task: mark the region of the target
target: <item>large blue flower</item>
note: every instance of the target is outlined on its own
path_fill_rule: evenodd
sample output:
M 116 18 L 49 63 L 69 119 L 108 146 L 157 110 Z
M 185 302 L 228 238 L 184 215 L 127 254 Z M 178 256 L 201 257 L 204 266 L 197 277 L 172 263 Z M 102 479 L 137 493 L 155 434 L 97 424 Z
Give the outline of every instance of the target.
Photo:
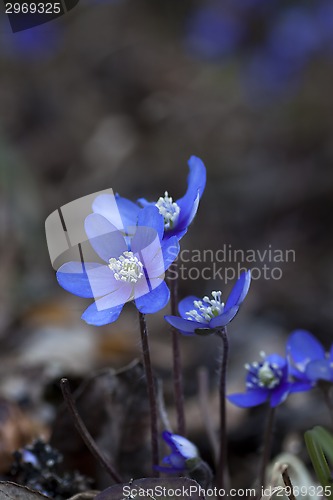
M 251 279 L 250 271 L 242 273 L 231 291 L 225 304 L 221 302 L 222 291 L 212 292 L 212 299 L 206 296 L 202 300 L 194 296 L 190 296 L 182 300 L 179 304 L 178 309 L 181 317 L 175 316 L 165 316 L 166 321 L 185 335 L 204 334 L 210 334 L 226 326 L 236 315 L 240 307 L 248 292 Z
M 228 400 L 235 405 L 242 407 L 250 407 L 259 405 L 269 400 L 271 407 L 275 407 L 283 402 L 291 391 L 291 383 L 288 379 L 288 364 L 286 359 L 277 354 L 266 356 L 262 352 L 262 361 L 244 365 L 247 370 L 246 383 L 246 392 L 242 393 L 232 394 L 228 396 Z
M 188 187 L 184 196 L 174 202 L 167 192 L 156 202 L 149 202 L 143 198 L 139 199 L 137 204 L 129 200 L 118 195 L 114 196 L 110 194 L 102 194 L 97 197 L 93 204 L 93 211 L 105 217 L 120 230 L 124 229 L 127 233 L 127 228 L 136 225 L 137 218 L 142 207 L 152 206 L 156 206 L 164 219 L 164 232 L 163 239 L 166 240 L 175 236 L 179 239 L 185 234 L 197 211 L 200 199 L 204 190 L 206 182 L 206 169 L 203 163 L 199 158 L 192 156 L 188 162 L 190 171 L 187 179 Z
M 287 353 L 290 365 L 290 372 L 295 379 L 308 384 L 310 389 L 318 380 L 323 380 L 333 382 L 333 344 L 329 353 L 326 353 L 324 348 L 320 342 L 309 332 L 305 330 L 297 330 L 292 332 L 287 342 Z
M 155 469 L 167 473 L 183 473 L 188 470 L 189 460 L 192 467 L 194 461 L 201 461 L 197 447 L 187 439 L 182 436 L 174 434 L 168 431 L 164 431 L 162 436 L 165 441 L 171 448 L 171 454 L 163 458 L 162 463 L 166 465 L 159 466 L 155 466 Z
M 134 300 L 139 311 L 143 313 L 153 313 L 163 308 L 169 300 L 169 290 L 164 281 L 164 272 L 178 255 L 179 249 L 179 244 L 176 237 L 163 242 L 163 219 L 156 207 L 147 207 L 138 213 L 137 226 L 131 229 L 131 236 L 125 236 L 109 221 L 101 215 L 94 213 L 89 215 L 85 221 L 85 229 L 91 245 L 97 254 L 104 263 L 90 262 L 67 262 L 57 271 L 57 278 L 60 285 L 68 291 L 80 297 L 95 298 L 94 302 L 85 310 L 82 317 L 87 323 L 95 325 L 103 325 L 116 321 L 125 303 Z

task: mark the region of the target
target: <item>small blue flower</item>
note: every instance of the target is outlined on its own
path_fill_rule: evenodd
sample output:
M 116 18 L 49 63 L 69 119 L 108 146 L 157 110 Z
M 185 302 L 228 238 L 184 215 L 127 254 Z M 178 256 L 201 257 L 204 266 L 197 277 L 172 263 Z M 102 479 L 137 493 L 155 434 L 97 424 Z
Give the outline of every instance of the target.
M 88 215 L 85 221 L 85 229 L 91 245 L 99 257 L 105 263 L 89 262 L 67 262 L 57 271 L 57 280 L 64 289 L 78 296 L 96 299 L 85 311 L 81 317 L 86 323 L 100 326 L 116 321 L 125 303 L 134 300 L 139 311 L 143 313 L 155 313 L 164 307 L 169 299 L 169 290 L 164 281 L 164 273 L 178 255 L 179 249 L 179 244 L 176 237 L 163 242 L 163 219 L 156 207 L 148 207 L 141 210 L 138 216 L 136 231 L 130 236 L 125 236 L 103 216 L 95 213 Z
M 175 236 L 179 239 L 185 234 L 197 211 L 200 199 L 204 190 L 206 182 L 206 169 L 203 163 L 199 158 L 192 156 L 188 162 L 190 171 L 187 179 L 188 187 L 184 196 L 174 202 L 167 192 L 156 203 L 150 202 L 143 198 L 139 199 L 136 204 L 129 200 L 118 195 L 114 196 L 110 194 L 102 194 L 97 197 L 93 204 L 93 211 L 105 217 L 120 230 L 124 229 L 127 233 L 127 228 L 135 226 L 139 212 L 143 207 L 152 206 L 156 206 L 164 219 L 164 232 L 163 239 L 166 240 Z
M 142 206 L 147 206 L 156 205 L 164 219 L 164 228 L 165 226 L 164 240 L 175 236 L 179 239 L 185 235 L 189 226 L 195 217 L 201 197 L 205 188 L 206 182 L 206 169 L 204 164 L 201 159 L 195 156 L 191 156 L 188 162 L 190 171 L 187 180 L 187 190 L 184 196 L 174 202 L 166 191 L 164 197 L 160 197 L 156 203 L 151 203 L 142 198 L 137 201 Z
M 277 354 L 267 356 L 263 353 L 261 353 L 263 359 L 259 362 L 255 362 L 251 364 L 246 364 L 245 367 L 247 369 L 246 384 L 246 392 L 229 395 L 227 400 L 236 405 L 242 407 L 251 407 L 259 405 L 269 400 L 271 407 L 275 407 L 283 402 L 291 391 L 291 383 L 288 379 L 288 364 L 286 359 Z
M 309 388 L 313 387 L 317 381 L 322 380 L 333 382 L 333 344 L 329 353 L 326 353 L 324 348 L 320 342 L 309 332 L 305 330 L 297 330 L 292 332 L 287 342 L 287 351 L 290 367 L 290 372 L 294 378 L 298 381 L 308 384 Z
M 222 291 L 212 292 L 212 299 L 206 296 L 201 300 L 194 296 L 190 296 L 182 300 L 179 304 L 178 309 L 181 317 L 173 316 L 165 316 L 166 321 L 185 335 L 204 334 L 210 334 L 226 326 L 236 315 L 249 290 L 251 275 L 250 271 L 242 273 L 231 291 L 225 304 L 221 302 Z
M 184 473 L 189 469 L 189 465 L 193 466 L 194 462 L 197 462 L 201 460 L 196 446 L 187 439 L 182 436 L 174 434 L 165 430 L 162 435 L 162 436 L 165 441 L 171 448 L 171 454 L 163 458 L 162 462 L 165 466 L 155 466 L 155 469 L 167 473 Z

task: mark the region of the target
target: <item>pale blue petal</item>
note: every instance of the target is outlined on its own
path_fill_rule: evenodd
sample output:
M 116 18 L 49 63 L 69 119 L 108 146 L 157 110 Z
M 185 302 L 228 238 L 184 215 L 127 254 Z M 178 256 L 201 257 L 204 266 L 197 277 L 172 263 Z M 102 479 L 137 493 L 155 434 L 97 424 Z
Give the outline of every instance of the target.
M 160 310 L 166 306 L 169 300 L 170 294 L 169 290 L 167 286 L 164 281 L 159 286 L 150 292 L 142 296 L 135 299 L 136 306 L 141 313 L 146 314 L 154 313 Z
M 309 380 L 313 381 L 324 380 L 328 381 L 333 382 L 333 369 L 331 365 L 333 363 L 328 359 L 323 360 L 317 360 L 311 361 L 306 365 L 305 373 Z
M 225 307 L 225 311 L 235 306 L 240 306 L 247 294 L 250 286 L 251 279 L 251 275 L 250 271 L 242 273 L 234 286 L 231 291 L 226 302 Z
M 114 226 L 104 217 L 96 213 L 94 213 L 87 216 L 85 220 L 85 230 L 91 244 L 95 251 L 104 261 L 108 262 L 111 257 L 117 258 L 125 251 L 127 251 L 127 246 L 124 238 L 120 231 Z
M 232 403 L 237 406 L 246 408 L 247 407 L 251 407 L 259 405 L 263 403 L 268 399 L 269 393 L 269 389 L 253 389 L 245 393 L 241 393 L 233 394 L 226 397 Z
M 296 366 L 300 371 L 304 371 L 307 364 L 312 360 L 321 359 L 325 359 L 325 351 L 321 343 L 309 332 L 305 330 L 295 330 L 288 338 L 286 347 L 288 356 L 290 356 L 292 360 Z

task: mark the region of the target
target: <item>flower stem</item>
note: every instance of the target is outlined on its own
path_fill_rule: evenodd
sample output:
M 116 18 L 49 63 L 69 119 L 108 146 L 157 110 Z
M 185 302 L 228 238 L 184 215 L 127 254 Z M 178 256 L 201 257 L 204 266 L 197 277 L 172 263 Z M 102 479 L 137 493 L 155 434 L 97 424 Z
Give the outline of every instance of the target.
M 275 414 L 275 408 L 269 407 L 267 417 L 266 425 L 264 435 L 263 451 L 262 458 L 259 475 L 259 487 L 265 488 L 266 480 L 266 471 L 269 461 L 271 454 L 272 446 L 273 430 Z
M 156 395 L 156 390 L 152 368 L 148 338 L 148 333 L 145 315 L 139 312 L 139 317 L 141 337 L 143 359 L 146 378 L 148 395 L 150 408 L 151 426 L 151 435 L 152 457 L 152 471 L 153 477 L 158 477 L 158 471 L 154 470 L 154 465 L 158 465 L 159 461 L 158 431 L 158 409 Z
M 184 407 L 184 394 L 183 387 L 182 366 L 179 339 L 180 334 L 175 328 L 171 327 L 172 337 L 173 365 L 173 371 L 174 393 L 177 416 L 177 427 L 179 435 L 185 436 L 186 431 Z M 171 303 L 171 315 L 177 315 L 178 293 L 178 283 L 177 262 L 174 262 L 171 267 L 169 273 L 169 282 L 171 297 L 170 303 Z M 174 274 L 174 277 L 170 274 Z
M 220 398 L 220 434 L 219 457 L 219 461 L 217 471 L 217 485 L 219 489 L 224 489 L 227 482 L 228 482 L 227 459 L 227 443 L 226 420 L 226 372 L 229 348 L 226 326 L 217 332 L 217 335 L 222 339 L 223 345 L 222 361 L 220 371 L 220 384 L 219 388 Z
M 70 413 L 72 417 L 75 427 L 79 433 L 83 440 L 86 445 L 92 454 L 96 459 L 105 469 L 116 483 L 121 483 L 123 482 L 121 478 L 118 473 L 98 448 L 93 438 L 84 423 L 79 414 L 72 394 L 70 388 L 69 383 L 67 378 L 61 378 L 60 385 L 65 402 Z

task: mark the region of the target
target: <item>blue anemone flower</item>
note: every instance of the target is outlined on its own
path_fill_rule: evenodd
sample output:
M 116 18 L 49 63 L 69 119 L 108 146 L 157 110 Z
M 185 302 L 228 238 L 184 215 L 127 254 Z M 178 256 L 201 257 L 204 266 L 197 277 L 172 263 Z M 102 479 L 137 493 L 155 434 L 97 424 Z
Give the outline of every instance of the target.
M 333 344 L 329 353 L 326 353 L 324 348 L 320 342 L 309 332 L 305 330 L 297 330 L 292 332 L 287 342 L 287 351 L 290 367 L 290 372 L 294 378 L 298 381 L 308 384 L 309 388 L 313 387 L 317 381 L 322 380 L 333 382 Z
M 192 156 L 188 162 L 190 171 L 187 180 L 188 187 L 184 196 L 174 202 L 172 197 L 166 191 L 163 198 L 161 196 L 157 202 L 149 202 L 143 198 L 140 199 L 135 203 L 118 195 L 114 196 L 110 194 L 102 194 L 97 197 L 93 204 L 93 211 L 105 217 L 119 229 L 126 228 L 135 226 L 139 212 L 143 207 L 152 206 L 156 206 L 164 219 L 164 232 L 163 239 L 166 240 L 175 236 L 179 239 L 183 237 L 196 214 L 201 196 L 204 190 L 206 182 L 206 169 L 203 163 L 198 157 Z M 119 214 L 121 221 L 119 225 Z M 116 200 L 116 208 L 114 201 Z
M 288 363 L 286 359 L 277 354 L 267 356 L 262 352 L 262 361 L 244 365 L 247 370 L 246 383 L 246 392 L 228 395 L 228 400 L 235 405 L 242 407 L 251 407 L 259 405 L 269 400 L 271 407 L 275 407 L 283 402 L 291 391 L 291 387 L 292 383 L 288 381 Z
M 174 327 L 181 333 L 185 335 L 204 334 L 210 334 L 226 326 L 236 315 L 249 290 L 251 279 L 251 273 L 248 271 L 242 273 L 231 291 L 225 304 L 221 302 L 222 291 L 212 292 L 212 299 L 206 296 L 201 300 L 194 296 L 190 296 L 179 302 L 178 309 L 181 317 L 175 316 L 165 316 L 165 320 Z
M 188 162 L 189 170 L 187 181 L 187 190 L 184 196 L 174 202 L 166 191 L 164 197 L 160 197 L 156 203 L 151 203 L 142 198 L 137 201 L 142 207 L 156 205 L 164 219 L 164 229 L 165 227 L 164 239 L 168 239 L 175 236 L 179 239 L 185 235 L 189 226 L 195 217 L 201 197 L 205 188 L 206 182 L 206 168 L 201 159 L 195 156 L 191 156 Z
M 185 473 L 189 468 L 190 464 L 192 468 L 195 462 L 201 461 L 197 447 L 187 439 L 182 436 L 174 434 L 168 431 L 164 431 L 162 435 L 163 439 L 171 447 L 171 454 L 163 458 L 162 463 L 166 465 L 161 466 L 157 465 L 154 469 L 168 473 Z
M 178 255 L 179 249 L 179 244 L 176 237 L 163 242 L 163 219 L 156 207 L 148 207 L 141 210 L 138 216 L 137 225 L 131 236 L 125 236 L 103 216 L 95 213 L 88 215 L 85 221 L 85 229 L 91 245 L 103 263 L 93 262 L 68 262 L 61 266 L 57 273 L 57 280 L 64 289 L 80 297 L 96 299 L 84 312 L 82 317 L 87 323 L 100 326 L 116 321 L 125 303 L 134 300 L 139 311 L 143 313 L 155 313 L 164 307 L 169 299 L 169 290 L 164 280 L 164 273 Z

